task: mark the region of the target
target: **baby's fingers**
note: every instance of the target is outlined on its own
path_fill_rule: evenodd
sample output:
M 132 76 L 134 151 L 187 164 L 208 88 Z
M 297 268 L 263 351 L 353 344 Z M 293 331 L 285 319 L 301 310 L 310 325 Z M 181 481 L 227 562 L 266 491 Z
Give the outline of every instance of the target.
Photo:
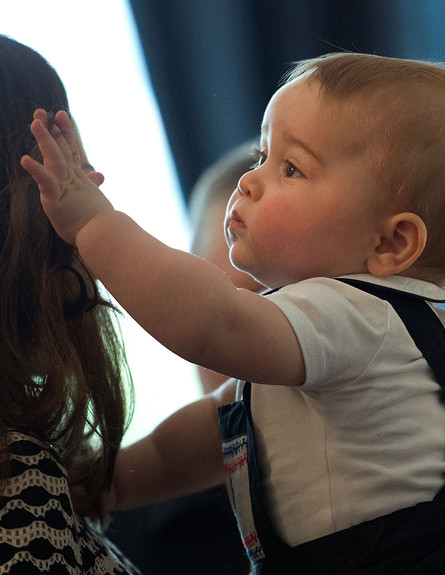
M 26 155 L 21 158 L 21 165 L 33 178 L 39 186 L 39 190 L 44 198 L 53 199 L 58 198 L 60 194 L 60 188 L 56 177 L 41 164 L 29 156 Z
M 48 113 L 46 110 L 42 109 L 39 108 L 34 111 L 33 118 L 36 119 L 41 120 L 44 125 L 48 128 L 49 124 L 49 118 Z
M 44 165 L 58 180 L 65 180 L 68 176 L 68 164 L 70 161 L 71 151 L 62 133 L 58 127 L 54 126 L 51 134 L 41 119 L 34 119 L 31 124 L 30 129 L 37 143 L 43 157 Z
M 71 131 L 73 127 L 73 123 L 68 113 L 64 110 L 61 110 L 56 113 L 55 118 L 55 122 L 63 134 L 65 135 Z
M 55 114 L 55 124 L 60 131 L 71 153 L 73 159 L 75 163 L 80 164 L 80 151 L 79 147 L 80 143 L 80 138 L 77 129 L 77 127 L 66 111 L 62 110 Z

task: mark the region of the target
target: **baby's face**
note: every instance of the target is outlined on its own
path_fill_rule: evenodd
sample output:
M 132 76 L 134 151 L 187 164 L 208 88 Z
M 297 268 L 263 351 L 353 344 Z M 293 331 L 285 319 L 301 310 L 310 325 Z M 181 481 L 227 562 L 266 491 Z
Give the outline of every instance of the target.
M 376 174 L 368 154 L 366 129 L 358 125 L 357 114 L 348 114 L 347 107 L 326 101 L 319 93 L 319 84 L 315 81 L 308 82 L 302 77 L 283 87 L 275 94 L 266 110 L 262 130 L 260 157 L 257 168 L 241 177 L 239 186 L 230 199 L 226 215 L 225 228 L 232 264 L 248 272 L 268 286 L 273 287 L 317 276 L 331 277 L 344 274 L 367 272 L 367 257 L 379 246 L 383 216 L 381 212 Z

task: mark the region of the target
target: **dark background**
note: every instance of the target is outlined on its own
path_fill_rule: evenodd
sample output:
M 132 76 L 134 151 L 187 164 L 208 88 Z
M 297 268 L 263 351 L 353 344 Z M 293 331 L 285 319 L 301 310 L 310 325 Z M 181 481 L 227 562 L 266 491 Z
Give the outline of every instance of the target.
M 258 134 L 264 110 L 283 75 L 294 61 L 336 51 L 357 51 L 397 57 L 445 60 L 445 0 L 130 0 L 146 59 L 148 71 L 158 101 L 185 200 L 201 172 L 232 147 Z
M 336 51 L 364 52 L 387 56 L 445 61 L 445 0 L 130 0 L 146 58 L 148 73 L 157 99 L 176 166 L 185 202 L 195 182 L 202 171 L 235 145 L 258 135 L 264 109 L 286 71 L 294 61 Z M 249 570 L 225 489 L 221 488 L 129 512 L 115 513 L 108 535 L 147 575 L 246 575 Z

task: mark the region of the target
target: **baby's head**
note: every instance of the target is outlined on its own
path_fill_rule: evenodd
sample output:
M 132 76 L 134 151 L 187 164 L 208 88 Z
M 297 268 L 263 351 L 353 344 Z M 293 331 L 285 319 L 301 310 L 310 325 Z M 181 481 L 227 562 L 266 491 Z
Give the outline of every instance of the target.
M 341 113 L 347 110 L 349 122 L 351 113 L 358 131 L 353 139 L 355 145 L 363 146 L 362 152 L 373 162 L 381 189 L 382 201 L 400 212 L 404 211 L 416 213 L 425 223 L 428 235 L 425 249 L 416 264 L 429 279 L 440 282 L 445 279 L 445 234 L 443 230 L 445 219 L 445 68 L 441 65 L 420 61 L 395 59 L 363 54 L 339 53 L 300 62 L 289 73 L 285 83 L 291 82 L 304 75 L 308 82 L 318 81 L 321 86 L 320 93 L 327 103 L 336 105 Z

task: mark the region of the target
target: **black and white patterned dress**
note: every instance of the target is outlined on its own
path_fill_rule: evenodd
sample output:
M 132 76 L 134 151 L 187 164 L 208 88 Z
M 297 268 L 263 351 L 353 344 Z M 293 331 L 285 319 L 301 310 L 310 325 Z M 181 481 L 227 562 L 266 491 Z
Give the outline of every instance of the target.
M 0 499 L 0 573 L 11 575 L 31 575 L 44 573 L 50 575 L 126 575 L 139 573 L 104 536 L 99 533 L 82 518 L 73 512 L 69 491 L 67 473 L 53 448 L 49 445 L 31 436 L 12 431 L 7 435 L 11 454 L 10 477 Z

